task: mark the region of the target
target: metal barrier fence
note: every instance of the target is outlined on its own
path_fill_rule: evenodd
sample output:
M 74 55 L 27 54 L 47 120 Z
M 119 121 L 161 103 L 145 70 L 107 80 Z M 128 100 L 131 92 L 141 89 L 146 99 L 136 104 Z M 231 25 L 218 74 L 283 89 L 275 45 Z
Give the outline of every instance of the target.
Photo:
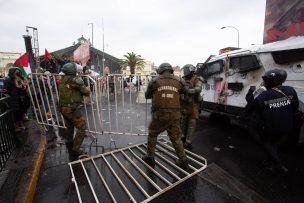
M 139 144 L 116 150 L 95 156 L 69 163 L 72 176 L 72 181 L 75 186 L 79 202 L 148 202 L 154 199 L 173 188 L 182 182 L 196 175 L 207 167 L 207 160 L 201 156 L 185 150 L 189 161 L 189 170 L 186 171 L 175 164 L 178 159 L 171 142 L 161 138 L 157 142 L 155 159 L 156 163 L 155 167 L 151 167 L 143 161 L 141 157 L 146 154 L 147 144 Z
M 5 165 L 16 145 L 16 140 L 14 127 L 13 112 L 8 108 L 9 98 L 10 97 L 2 97 L 4 98 L 0 98 L 0 171 L 2 171 Z
M 146 87 L 148 81 L 150 76 L 146 75 L 135 75 L 127 76 L 119 74 L 115 74 L 105 77 L 101 78 L 97 78 L 97 91 L 103 95 L 100 96 L 104 99 L 101 99 L 102 115 L 103 121 L 102 123 L 103 133 L 106 133 L 118 135 L 146 135 L 147 125 L 147 121 L 150 114 L 148 112 L 148 106 L 150 102 L 145 99 L 144 94 Z
M 31 82 L 29 84 L 28 88 L 31 101 L 34 111 L 34 115 L 38 123 L 43 125 L 57 127 L 61 127 L 65 128 L 65 125 L 63 117 L 58 111 L 58 107 L 57 107 L 59 100 L 59 95 L 56 79 L 60 75 L 56 74 L 50 76 L 39 73 L 32 73 L 30 77 Z
M 151 77 L 147 75 L 135 75 L 129 76 L 118 74 L 114 74 L 106 76 L 93 78 L 87 75 L 82 76 L 85 83 L 91 89 L 91 96 L 84 98 L 84 107 L 87 124 L 87 128 L 86 132 L 94 138 L 99 134 L 122 135 L 146 135 L 148 117 L 151 113 L 148 113 L 148 106 L 150 102 L 144 98 L 144 92 L 147 84 Z M 59 92 L 56 81 L 60 79 L 61 75 L 55 74 L 49 75 L 45 75 L 41 73 L 34 73 L 30 75 L 31 83 L 29 86 L 29 93 L 37 122 L 46 126 L 53 126 L 58 132 L 58 128 L 65 128 L 65 123 L 62 115 L 58 110 L 59 96 L 58 92 Z

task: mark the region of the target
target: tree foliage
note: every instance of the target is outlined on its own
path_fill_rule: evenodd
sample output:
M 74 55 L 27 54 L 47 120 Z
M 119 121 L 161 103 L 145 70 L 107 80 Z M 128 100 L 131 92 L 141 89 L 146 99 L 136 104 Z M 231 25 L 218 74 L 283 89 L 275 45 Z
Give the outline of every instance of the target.
M 121 66 L 124 70 L 126 67 L 130 67 L 130 72 L 131 74 L 135 74 L 135 70 L 138 69 L 143 69 L 145 65 L 145 59 L 140 56 L 142 55 L 137 55 L 137 54 L 133 52 L 129 53 L 129 51 L 125 56 L 124 54 L 124 59 L 122 59 Z

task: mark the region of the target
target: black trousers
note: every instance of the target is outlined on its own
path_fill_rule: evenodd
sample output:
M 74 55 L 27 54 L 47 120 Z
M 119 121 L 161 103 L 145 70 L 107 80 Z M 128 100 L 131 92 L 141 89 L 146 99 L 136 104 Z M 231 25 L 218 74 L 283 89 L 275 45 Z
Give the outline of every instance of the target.
M 282 164 L 282 162 L 279 156 L 278 149 L 284 137 L 286 137 L 286 135 L 280 134 L 274 134 L 266 133 L 262 133 L 261 135 L 261 139 L 263 147 L 267 156 L 267 161 L 272 163 L 276 165 L 277 166 L 281 166 Z

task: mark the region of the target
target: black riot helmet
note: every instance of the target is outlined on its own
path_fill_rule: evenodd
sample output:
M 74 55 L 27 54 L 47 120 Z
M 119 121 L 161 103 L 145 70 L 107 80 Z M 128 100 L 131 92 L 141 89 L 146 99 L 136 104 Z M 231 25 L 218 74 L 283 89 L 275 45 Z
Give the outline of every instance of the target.
M 287 72 L 285 70 L 279 69 L 275 69 L 265 72 L 265 73 L 262 77 L 263 80 L 267 88 L 271 88 L 281 84 L 285 82 L 287 77 Z
M 76 64 L 74 63 L 68 63 L 64 65 L 63 68 L 63 73 L 65 73 L 67 75 L 76 75 L 77 71 Z
M 183 69 L 183 77 L 192 77 L 192 76 L 194 73 L 196 69 L 196 67 L 191 64 L 187 64 L 185 65 L 184 65 L 182 69 Z
M 160 64 L 160 65 L 157 69 L 157 73 L 160 74 L 161 74 L 165 71 L 167 70 L 172 73 L 174 72 L 173 68 L 172 68 L 171 64 L 167 63 L 164 63 Z

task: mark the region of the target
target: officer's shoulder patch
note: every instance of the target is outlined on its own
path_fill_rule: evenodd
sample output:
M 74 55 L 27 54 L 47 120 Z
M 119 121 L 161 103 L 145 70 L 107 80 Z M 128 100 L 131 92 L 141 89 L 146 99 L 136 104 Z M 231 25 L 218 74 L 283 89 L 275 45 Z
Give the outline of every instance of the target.
M 158 77 L 155 77 L 151 79 L 150 83 L 155 83 L 155 81 L 156 81 Z
M 205 81 L 203 77 L 199 76 L 197 76 L 197 79 L 202 82 L 204 82 Z
M 185 80 L 182 78 L 175 75 L 172 77 L 183 85 L 185 85 Z
M 175 75 L 172 75 L 169 77 L 178 81 L 181 81 L 181 78 Z
M 84 85 L 84 82 L 82 78 L 80 77 L 76 77 L 72 80 L 78 85 Z

